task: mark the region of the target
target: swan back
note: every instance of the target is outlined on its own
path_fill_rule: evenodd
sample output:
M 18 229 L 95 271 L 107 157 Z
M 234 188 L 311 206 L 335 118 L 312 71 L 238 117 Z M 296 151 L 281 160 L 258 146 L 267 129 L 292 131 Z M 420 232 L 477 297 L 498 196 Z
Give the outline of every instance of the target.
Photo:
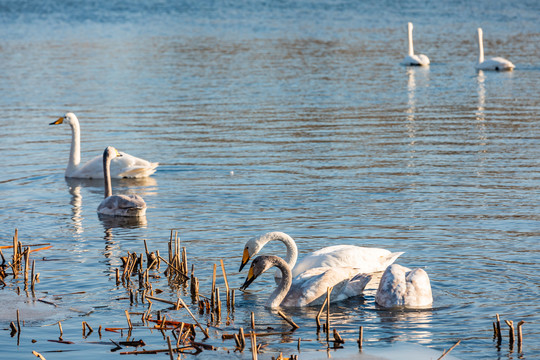
M 337 245 L 326 247 L 311 253 L 301 259 L 292 270 L 293 277 L 297 276 L 311 268 L 318 267 L 349 267 L 357 269 L 357 273 L 370 273 L 383 271 L 399 257 L 404 252 L 399 252 L 393 253 L 385 249 L 377 248 L 361 247 L 353 245 Z
M 425 271 L 419 268 L 412 270 L 397 264 L 392 264 L 384 272 L 378 287 L 375 300 L 378 305 L 385 307 L 396 307 L 400 306 L 407 307 L 429 307 L 433 302 L 432 294 L 429 277 Z

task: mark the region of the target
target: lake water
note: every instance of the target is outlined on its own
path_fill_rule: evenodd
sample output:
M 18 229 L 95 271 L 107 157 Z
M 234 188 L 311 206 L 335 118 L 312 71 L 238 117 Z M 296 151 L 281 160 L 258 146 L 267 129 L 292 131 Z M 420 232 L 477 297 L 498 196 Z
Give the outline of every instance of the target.
M 22 311 L 25 322 L 19 341 L 6 330 L 0 332 L 1 358 L 29 357 L 33 349 L 52 359 L 121 357 L 109 340 L 122 341 L 127 337 L 112 333 L 82 337 L 81 322 L 104 327 L 126 327 L 124 311 L 144 312 L 148 304 L 130 304 L 125 287 L 116 286 L 114 273 L 126 251 L 143 253 L 145 238 L 150 248 L 166 255 L 170 229 L 177 230 L 200 279 L 202 293 L 209 294 L 213 267 L 223 258 L 231 287 L 240 287 L 248 271 L 237 273 L 245 241 L 266 231 L 282 230 L 296 239 L 301 255 L 332 244 L 355 244 L 406 252 L 396 261 L 403 266 L 424 268 L 430 276 L 434 295 L 434 309 L 423 311 L 388 311 L 375 307 L 373 288 L 363 297 L 333 304 L 331 321 L 346 340 L 345 348 L 326 355 L 326 342 L 314 334 L 315 308 L 285 311 L 302 327 L 291 335 L 260 338 L 267 346 L 260 358 L 297 353 L 297 338 L 303 339 L 299 358 L 357 358 L 358 327 L 364 326 L 364 355 L 406 344 L 442 351 L 462 339 L 451 354 L 460 359 L 540 359 L 540 195 L 540 47 L 540 4 L 536 1 L 427 1 L 422 3 L 343 1 L 216 2 L 198 1 L 112 1 L 74 2 L 1 0 L 0 4 L 0 152 L 4 166 L 0 179 L 0 245 L 10 245 L 16 227 L 23 243 L 50 243 L 54 248 L 33 254 L 40 277 L 36 295 L 58 304 L 54 310 Z M 145 223 L 131 226 L 101 222 L 95 211 L 103 196 L 102 181 L 67 181 L 64 177 L 71 134 L 68 127 L 47 125 L 70 110 L 81 120 L 83 162 L 112 144 L 124 152 L 161 163 L 156 174 L 144 181 L 114 180 L 114 192 L 132 192 L 143 196 L 149 206 Z M 221 334 L 250 328 L 250 311 L 256 312 L 258 330 L 289 328 L 281 319 L 263 306 L 273 284 L 271 274 L 258 279 L 246 293 L 236 292 L 236 311 L 211 330 L 209 342 L 219 350 L 202 352 L 197 358 L 252 358 L 249 350 L 235 354 L 233 340 L 221 341 Z M 486 56 L 508 57 L 517 67 L 510 73 L 477 73 L 476 27 L 483 27 Z M 495 314 L 512 321 L 525 320 L 522 354 L 508 346 L 507 326 L 503 324 L 504 340 L 499 348 L 492 337 Z M 16 318 L 16 288 L 24 285 L 9 276 L 0 292 L 2 329 Z M 430 68 L 409 68 L 399 65 L 406 53 L 406 21 L 414 22 L 415 51 L 430 56 Z M 147 341 L 147 348 L 167 348 L 162 335 L 137 326 L 132 338 Z M 153 286 L 162 290 L 160 297 L 177 298 L 162 273 Z M 284 246 L 268 244 L 264 253 L 284 254 Z M 59 337 L 57 321 L 62 321 L 65 345 L 48 341 Z M 184 311 L 170 313 L 177 320 L 191 321 Z M 154 309 L 166 309 L 166 304 L 154 303 Z M 224 289 L 220 270 L 217 284 Z

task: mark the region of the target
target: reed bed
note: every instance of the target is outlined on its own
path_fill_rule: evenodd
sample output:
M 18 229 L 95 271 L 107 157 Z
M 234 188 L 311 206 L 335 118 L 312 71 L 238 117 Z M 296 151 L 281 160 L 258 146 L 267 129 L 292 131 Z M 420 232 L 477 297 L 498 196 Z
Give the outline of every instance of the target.
M 299 327 L 285 310 L 277 310 L 276 323 L 270 328 L 257 325 L 255 312 L 250 312 L 250 328 L 247 332 L 241 326 L 231 333 L 231 318 L 235 311 L 235 290 L 229 287 L 225 265 L 222 258 L 212 266 L 212 282 L 203 290 L 195 273 L 196 264 L 188 265 L 187 248 L 182 246 L 177 232 L 171 230 L 168 244 L 168 255 L 164 258 L 156 251 L 150 251 L 146 239 L 144 243 L 144 253 L 127 252 L 121 259 L 122 265 L 114 269 L 115 285 L 127 294 L 121 299 L 126 300 L 124 313 L 125 326 L 111 326 L 100 324 L 96 333 L 87 320 L 81 322 L 82 340 L 96 335 L 100 340 L 108 337 L 113 351 L 118 351 L 120 355 L 167 354 L 172 359 L 198 354 L 205 351 L 250 352 L 253 360 L 270 344 L 264 339 L 291 337 Z M 5 288 L 11 279 L 22 282 L 24 295 L 55 306 L 57 304 L 37 298 L 35 286 L 39 281 L 35 259 L 31 259 L 32 253 L 53 248 L 50 244 L 22 244 L 18 238 L 18 230 L 15 230 L 12 245 L 0 246 L 0 284 Z M 317 341 L 327 349 L 341 349 L 346 341 L 341 335 L 338 328 L 331 323 L 331 311 L 330 296 L 333 288 L 328 288 L 326 298 L 315 318 L 314 335 Z M 513 352 L 516 341 L 518 354 L 523 352 L 523 321 L 519 321 L 515 327 L 513 320 L 504 320 L 508 327 L 509 351 Z M 17 336 L 17 345 L 24 324 L 18 309 L 9 328 L 12 337 Z M 493 337 L 500 348 L 503 337 L 500 317 L 498 313 L 493 324 Z M 47 341 L 60 344 L 74 344 L 74 341 L 65 340 L 62 323 L 58 320 L 59 337 Z M 154 279 L 161 279 L 162 273 L 170 290 L 166 292 L 155 287 Z M 360 325 L 357 342 L 359 351 L 363 351 L 364 327 Z M 298 359 L 299 355 L 294 353 L 285 358 L 281 353 L 271 359 Z M 217 283 L 217 276 L 222 277 L 225 286 L 224 297 Z M 152 341 L 133 339 L 134 332 L 139 336 L 152 336 Z M 302 342 L 315 340 L 299 338 L 295 340 L 299 354 Z M 155 331 L 161 334 L 161 346 L 155 346 Z M 460 340 L 441 355 L 440 360 L 460 344 Z M 12 250 L 11 261 L 6 261 L 4 252 L 7 248 Z M 32 351 L 38 359 L 46 359 L 40 352 Z M 325 333 L 325 341 L 319 341 L 319 334 L 321 330 Z M 286 323 L 290 328 L 283 331 L 276 331 L 272 329 L 282 328 Z M 228 331 L 219 326 L 225 320 Z M 325 314 L 325 323 L 321 324 L 320 316 Z M 134 308 L 142 309 L 135 313 Z M 109 338 L 113 333 L 116 339 Z M 21 294 L 19 287 L 16 293 Z

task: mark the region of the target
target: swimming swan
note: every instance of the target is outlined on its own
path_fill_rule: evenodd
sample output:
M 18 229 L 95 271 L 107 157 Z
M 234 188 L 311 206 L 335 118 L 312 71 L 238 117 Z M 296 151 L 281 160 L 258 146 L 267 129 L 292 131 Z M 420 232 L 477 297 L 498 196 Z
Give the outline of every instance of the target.
M 146 203 L 139 195 L 112 195 L 112 188 L 110 174 L 110 163 L 113 158 L 123 156 L 115 148 L 108 146 L 103 153 L 103 165 L 105 192 L 105 197 L 99 205 L 97 210 L 99 214 L 114 216 L 141 217 L 146 215 Z
M 414 54 L 412 33 L 413 31 L 413 24 L 410 22 L 408 22 L 408 55 L 403 59 L 403 64 L 409 66 L 426 66 L 430 64 L 430 60 L 426 55 L 422 54 L 416 55 Z
M 516 68 L 514 64 L 508 60 L 501 57 L 496 57 L 484 60 L 483 37 L 483 32 L 481 28 L 478 28 L 478 34 L 479 56 L 478 63 L 475 68 L 479 70 L 498 71 L 510 71 Z
M 377 304 L 383 307 L 396 307 L 400 306 L 407 307 L 429 307 L 433 302 L 432 294 L 429 277 L 423 269 L 418 268 L 413 270 L 397 264 L 392 264 L 385 270 L 380 281 L 376 294 L 375 300 Z
M 242 290 L 246 289 L 256 278 L 269 269 L 275 266 L 281 271 L 282 275 L 281 279 L 277 287 L 266 302 L 265 306 L 270 308 L 285 307 L 299 307 L 322 304 L 326 296 L 328 287 L 333 287 L 331 295 L 331 301 L 337 301 L 345 299 L 352 296 L 360 295 L 367 284 L 370 280 L 372 276 L 361 273 L 356 269 L 349 267 L 326 267 L 312 268 L 301 274 L 293 279 L 290 267 L 284 260 L 276 256 L 271 255 L 269 256 L 259 256 L 253 260 L 246 279 L 244 283 L 241 287 Z
M 264 245 L 270 241 L 277 240 L 285 244 L 287 251 L 286 257 L 284 259 L 292 270 L 292 276 L 295 277 L 309 269 L 319 267 L 353 267 L 362 273 L 370 273 L 383 271 L 399 257 L 403 252 L 392 253 L 388 250 L 377 248 L 361 247 L 353 245 L 338 245 L 326 247 L 308 254 L 297 263 L 298 253 L 296 244 L 292 237 L 285 233 L 281 232 L 270 232 L 261 236 L 250 239 L 245 245 L 241 265 L 239 271 L 241 271 L 251 258 L 261 251 Z
M 80 126 L 76 115 L 70 112 L 48 125 L 57 125 L 65 123 L 71 125 L 72 135 L 72 139 L 68 164 L 65 173 L 65 177 L 70 178 L 76 178 L 99 179 L 104 177 L 103 170 L 101 162 L 102 156 L 98 155 L 83 165 L 81 165 L 80 146 Z M 116 158 L 112 161 L 111 172 L 111 177 L 116 178 L 139 178 L 149 176 L 155 172 L 159 163 L 152 163 L 122 152 L 122 157 Z

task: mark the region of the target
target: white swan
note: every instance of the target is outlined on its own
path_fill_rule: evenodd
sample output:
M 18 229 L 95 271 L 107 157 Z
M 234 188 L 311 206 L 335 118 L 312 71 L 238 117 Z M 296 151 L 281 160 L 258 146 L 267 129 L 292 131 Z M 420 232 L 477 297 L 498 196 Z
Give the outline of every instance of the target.
M 413 24 L 410 22 L 408 22 L 408 55 L 403 59 L 403 64 L 409 66 L 426 66 L 430 64 L 430 60 L 427 56 L 423 54 L 415 55 L 413 47 L 413 39 L 412 35 L 413 29 Z
M 296 244 L 292 237 L 285 233 L 281 232 L 270 232 L 261 236 L 250 239 L 245 245 L 241 265 L 239 271 L 241 271 L 251 258 L 261 251 L 263 246 L 270 241 L 276 240 L 284 243 L 287 249 L 287 253 L 284 259 L 292 269 L 292 276 L 295 277 L 309 269 L 319 267 L 351 267 L 355 268 L 362 273 L 370 273 L 383 271 L 399 257 L 403 252 L 392 253 L 388 250 L 377 248 L 360 247 L 353 245 L 338 245 L 326 247 L 308 254 L 297 263 L 298 253 Z
M 400 306 L 407 307 L 429 307 L 433 302 L 432 294 L 429 277 L 424 270 L 419 268 L 412 270 L 397 264 L 392 264 L 385 270 L 380 281 L 376 294 L 375 300 L 377 304 L 383 307 L 396 307 Z
M 123 156 L 115 148 L 108 146 L 103 153 L 103 166 L 105 190 L 105 197 L 99 205 L 97 210 L 99 214 L 115 216 L 141 217 L 146 215 L 146 203 L 139 195 L 112 195 L 112 188 L 110 174 L 110 163 L 113 158 Z
M 479 56 L 478 63 L 475 68 L 479 70 L 498 71 L 510 71 L 516 68 L 514 64 L 508 60 L 501 57 L 496 57 L 484 60 L 483 37 L 483 32 L 481 28 L 478 28 L 478 34 Z
M 54 122 L 50 123 L 49 125 L 69 124 L 72 131 L 72 137 L 69 160 L 65 173 L 65 177 L 70 178 L 76 178 L 99 179 L 104 177 L 101 159 L 101 154 L 95 157 L 83 165 L 81 164 L 80 147 L 80 127 L 79 122 L 75 114 L 69 112 Z M 113 159 L 111 167 L 111 177 L 116 178 L 139 178 L 149 176 L 155 172 L 159 163 L 152 163 L 122 152 L 123 157 Z
M 325 267 L 313 268 L 301 274 L 293 279 L 290 267 L 284 260 L 276 256 L 271 255 L 269 256 L 259 256 L 253 260 L 246 279 L 244 283 L 241 287 L 242 290 L 246 289 L 257 277 L 272 267 L 276 266 L 281 271 L 282 276 L 278 286 L 270 296 L 266 303 L 266 307 L 272 308 L 281 307 L 299 307 L 322 304 L 326 296 L 328 287 L 333 287 L 331 295 L 331 301 L 338 301 L 353 296 L 360 295 L 367 284 L 371 279 L 370 275 L 361 273 L 356 269 L 348 267 Z

